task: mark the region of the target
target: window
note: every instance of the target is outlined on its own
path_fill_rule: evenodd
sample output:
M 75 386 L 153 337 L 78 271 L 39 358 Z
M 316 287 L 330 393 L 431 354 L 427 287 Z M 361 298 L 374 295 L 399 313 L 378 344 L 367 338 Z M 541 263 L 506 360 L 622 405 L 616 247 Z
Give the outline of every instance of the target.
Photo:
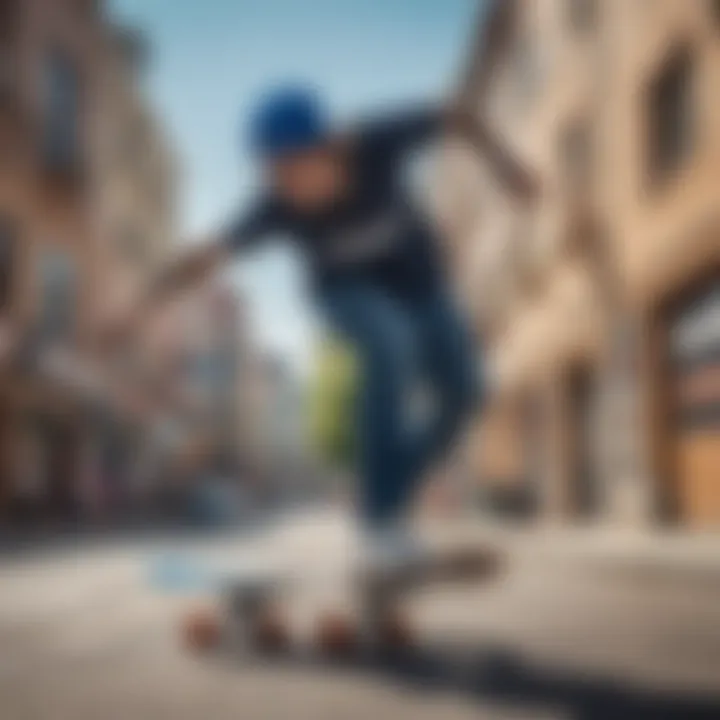
M 41 292 L 40 325 L 41 334 L 44 340 L 55 341 L 66 339 L 73 332 L 75 318 L 76 296 L 76 277 L 75 268 L 72 258 L 64 252 L 57 250 L 45 251 L 41 259 Z
M 564 181 L 567 189 L 581 190 L 586 189 L 591 179 L 592 161 L 590 126 L 584 121 L 576 121 L 561 135 L 560 146 L 561 163 Z
M 597 4 L 596 0 L 567 0 L 567 6 L 568 18 L 571 29 L 578 34 L 583 34 L 591 31 L 595 28 L 597 20 Z
M 692 80 L 693 65 L 690 53 L 684 49 L 673 54 L 666 62 L 650 85 L 647 102 L 648 122 L 648 170 L 651 181 L 655 182 L 663 180 L 678 170 L 694 150 L 695 140 L 695 112 L 693 103 Z
M 44 77 L 44 112 L 43 146 L 45 162 L 53 169 L 65 170 L 75 168 L 79 162 L 80 140 L 80 130 L 79 83 L 77 71 L 71 60 L 64 53 L 54 52 L 48 55 L 45 62 Z
M 0 312 L 4 312 L 7 310 L 12 298 L 12 289 L 14 272 L 16 243 L 16 235 L 13 223 L 7 218 L 0 217 Z

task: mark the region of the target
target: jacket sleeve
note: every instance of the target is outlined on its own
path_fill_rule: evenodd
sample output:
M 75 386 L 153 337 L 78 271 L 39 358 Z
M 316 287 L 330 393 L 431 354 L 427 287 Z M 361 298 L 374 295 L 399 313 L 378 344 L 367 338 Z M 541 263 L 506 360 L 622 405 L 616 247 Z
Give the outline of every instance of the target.
M 356 130 L 355 137 L 361 149 L 369 153 L 376 154 L 390 160 L 401 158 L 404 154 L 433 141 L 441 134 L 444 128 L 443 112 L 440 107 L 427 106 L 398 112 L 361 125 Z
M 279 210 L 273 202 L 265 200 L 255 204 L 250 210 L 246 211 L 226 225 L 221 234 L 221 242 L 233 254 L 248 249 L 257 245 L 268 236 L 281 230 L 282 224 L 282 218 Z

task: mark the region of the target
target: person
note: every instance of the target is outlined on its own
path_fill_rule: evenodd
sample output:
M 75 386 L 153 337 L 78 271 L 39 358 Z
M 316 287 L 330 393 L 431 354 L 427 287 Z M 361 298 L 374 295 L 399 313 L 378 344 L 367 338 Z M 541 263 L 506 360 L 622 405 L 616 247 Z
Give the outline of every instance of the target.
M 531 200 L 535 193 L 534 180 L 500 145 L 470 111 L 429 107 L 410 109 L 378 120 L 361 123 L 347 132 L 336 132 L 316 91 L 296 86 L 273 90 L 260 101 L 250 123 L 250 144 L 263 169 L 263 188 L 255 202 L 210 242 L 173 265 L 152 284 L 135 316 L 146 316 L 148 308 L 191 284 L 269 236 L 281 234 L 296 242 L 309 262 L 314 302 L 333 328 L 353 345 L 362 368 L 359 404 L 359 510 L 367 542 L 367 563 L 403 563 L 418 549 L 406 514 L 424 473 L 447 453 L 482 394 L 482 382 L 476 383 L 474 354 L 468 327 L 453 300 L 432 224 L 414 202 L 403 181 L 406 158 L 446 131 L 461 133 L 479 151 L 506 187 L 522 200 Z M 408 421 L 408 398 L 421 378 L 432 399 L 432 410 L 421 423 Z

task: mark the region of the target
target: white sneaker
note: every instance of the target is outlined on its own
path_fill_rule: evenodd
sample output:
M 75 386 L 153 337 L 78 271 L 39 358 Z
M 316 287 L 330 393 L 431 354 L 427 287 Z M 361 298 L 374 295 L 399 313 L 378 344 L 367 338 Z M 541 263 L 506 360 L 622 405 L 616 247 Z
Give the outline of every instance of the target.
M 395 523 L 369 530 L 364 538 L 363 570 L 372 575 L 383 574 L 392 574 L 397 571 L 411 569 L 421 565 L 428 559 L 428 550 L 417 535 L 404 523 Z

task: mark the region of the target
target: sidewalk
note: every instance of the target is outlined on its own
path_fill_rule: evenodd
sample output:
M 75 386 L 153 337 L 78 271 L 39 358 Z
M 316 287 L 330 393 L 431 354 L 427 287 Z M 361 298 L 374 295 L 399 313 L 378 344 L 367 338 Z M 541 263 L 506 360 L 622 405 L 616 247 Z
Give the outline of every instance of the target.
M 452 537 L 491 543 L 505 549 L 516 561 L 552 563 L 577 571 L 607 574 L 614 579 L 663 580 L 715 586 L 720 590 L 720 532 L 697 533 L 647 528 L 631 529 L 607 526 L 552 527 L 544 525 L 515 526 L 484 517 L 476 517 L 454 522 L 448 527 L 433 527 L 433 532 L 448 539 Z

